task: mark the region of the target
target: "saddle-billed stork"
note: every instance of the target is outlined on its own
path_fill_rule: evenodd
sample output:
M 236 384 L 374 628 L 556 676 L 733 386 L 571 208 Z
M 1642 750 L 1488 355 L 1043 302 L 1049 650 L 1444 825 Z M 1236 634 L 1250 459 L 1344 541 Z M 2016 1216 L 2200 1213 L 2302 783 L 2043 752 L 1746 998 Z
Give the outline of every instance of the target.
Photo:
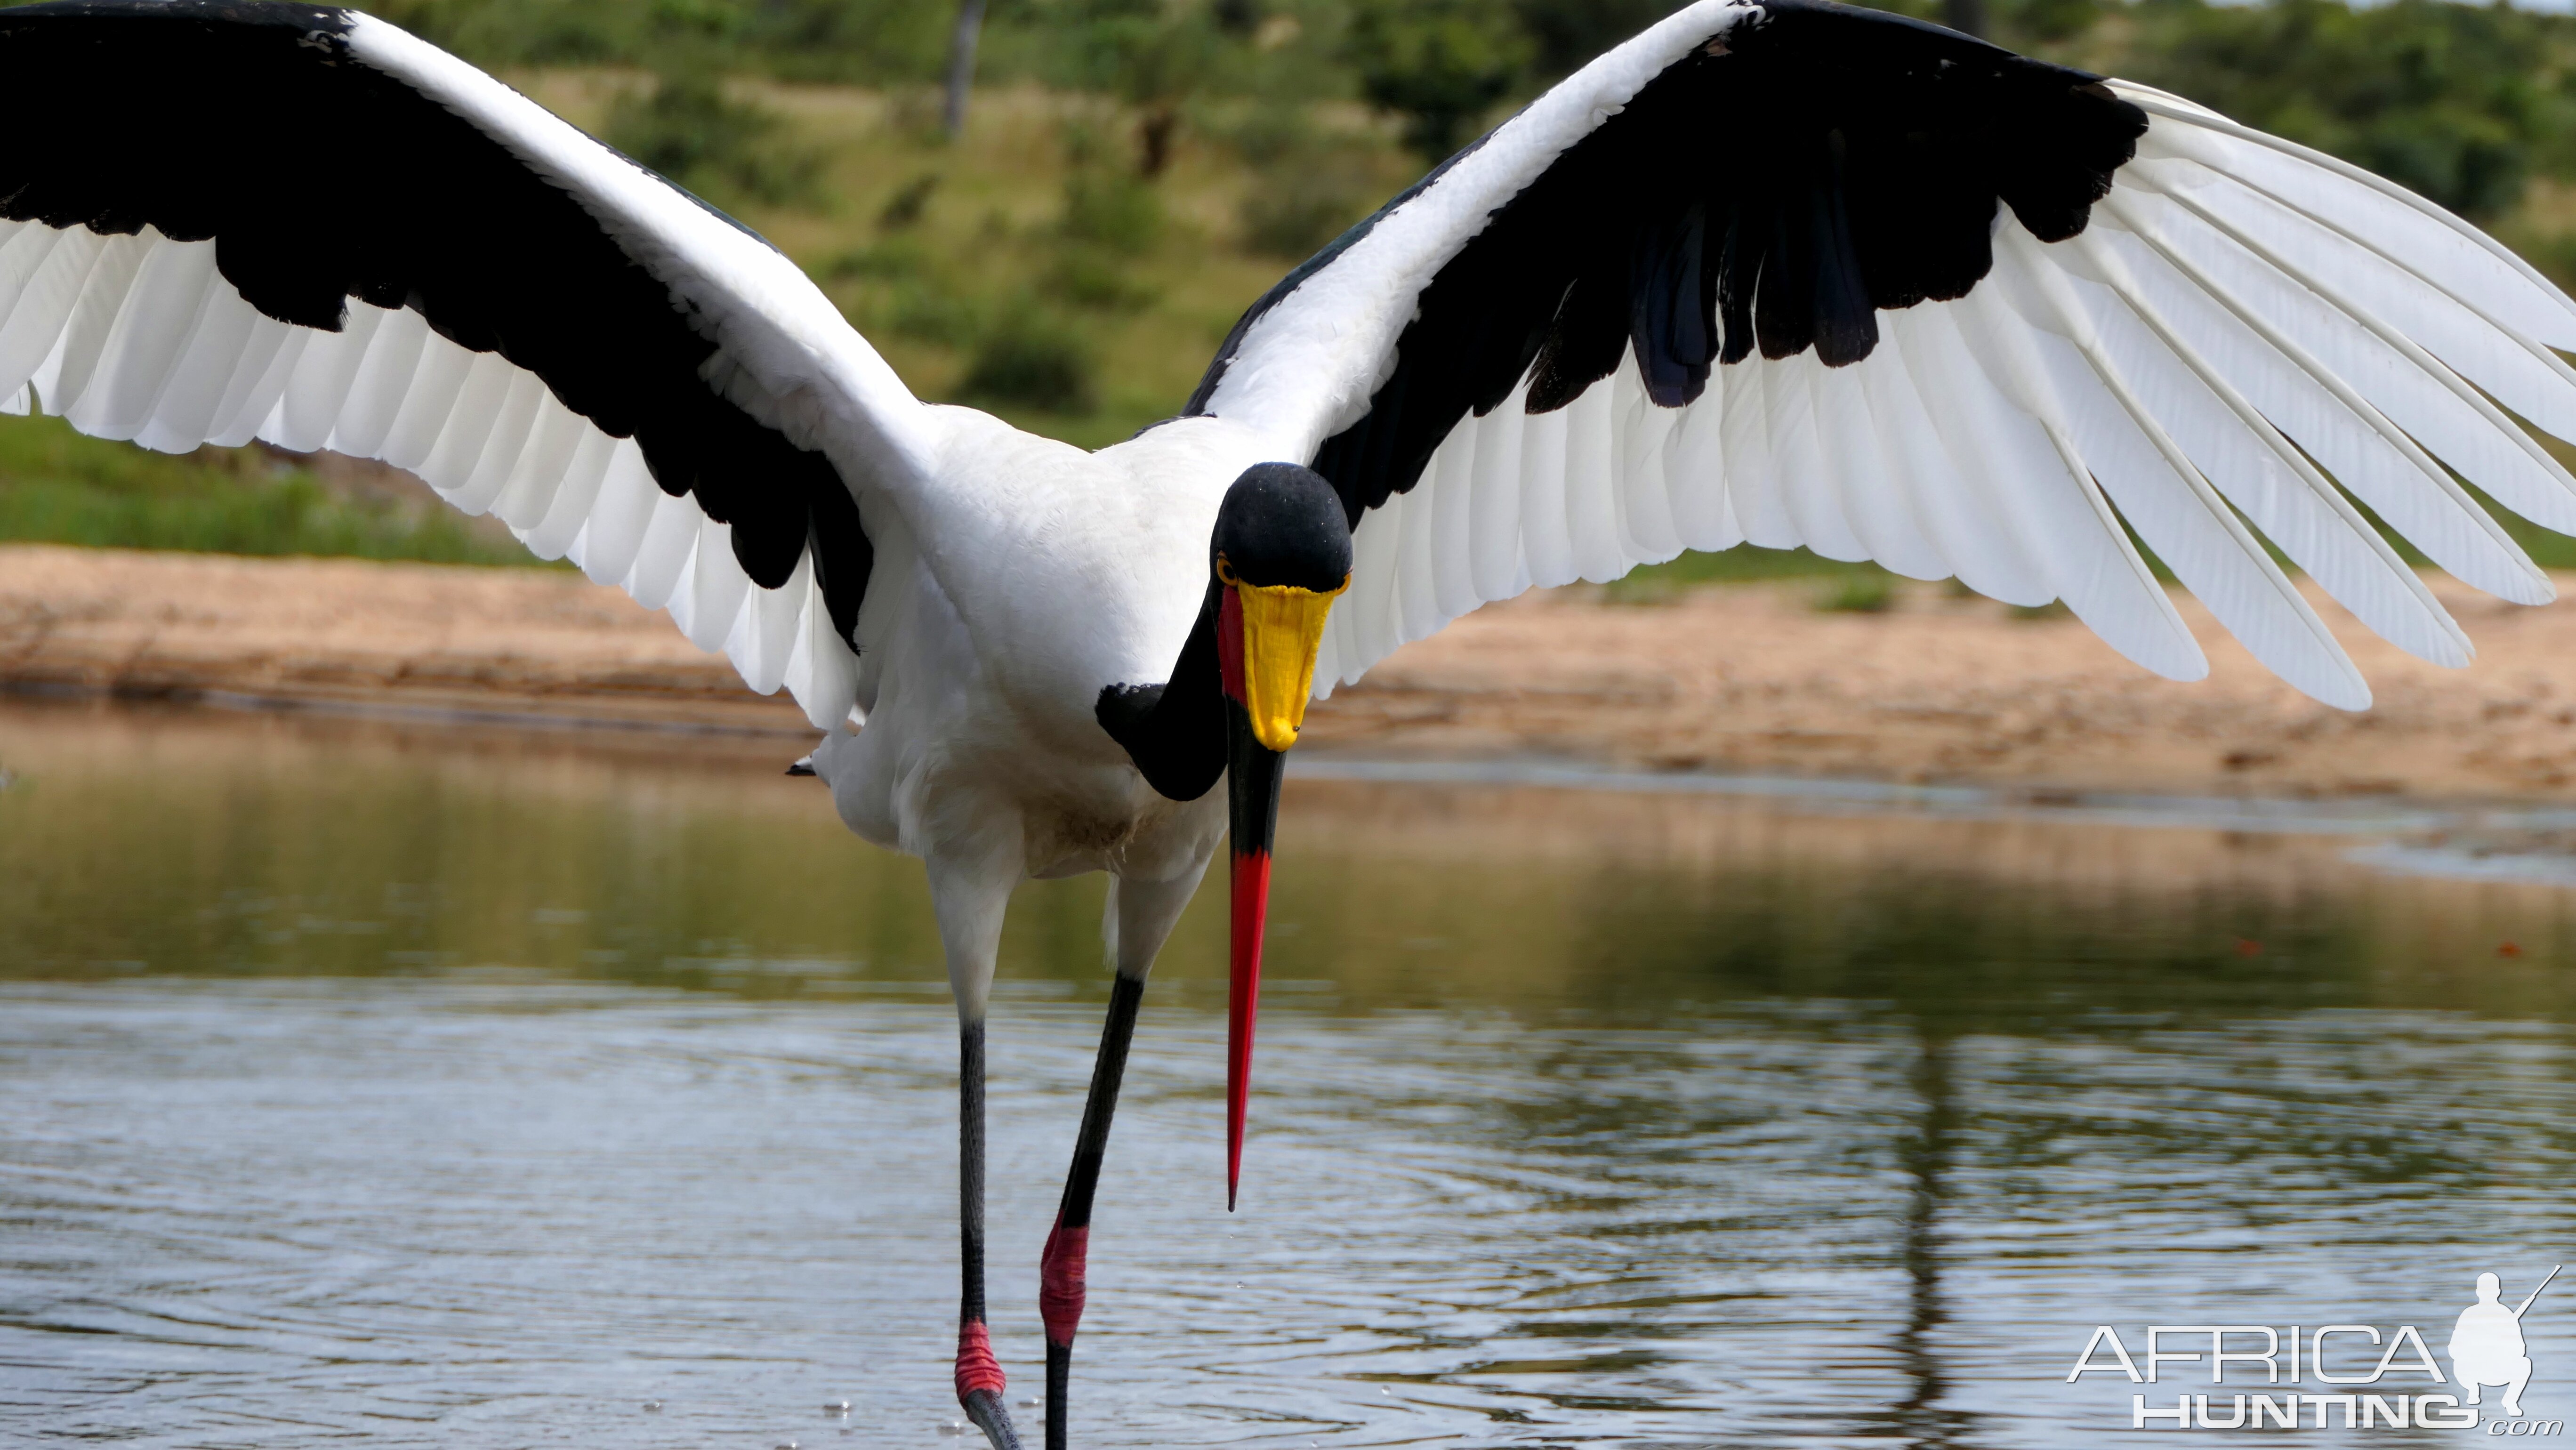
M 2318 700 L 2360 709 L 2369 691 L 2270 547 L 2392 643 L 2456 666 L 2471 646 L 2388 537 L 2506 600 L 2544 602 L 2552 586 L 2465 485 L 2553 529 L 2576 530 L 2576 482 L 2515 420 L 2576 441 L 2576 304 L 2494 241 L 2405 189 L 2157 90 L 2038 63 L 1937 27 L 1815 0 L 1699 0 L 1580 70 L 1293 271 L 1241 318 L 1181 416 L 1092 454 L 914 396 L 796 266 L 754 234 L 449 54 L 357 11 L 240 0 L 76 0 L 0 12 L 0 403 L 165 451 L 265 440 L 386 460 L 656 609 L 764 692 L 787 687 L 826 737 L 810 759 L 853 831 L 925 860 L 962 1028 L 960 1402 L 999 1448 L 1017 1444 L 986 1332 L 982 1273 L 983 1027 L 1005 902 L 1024 878 L 1108 871 L 1115 991 L 1058 1221 L 1043 1255 L 1048 1445 L 1061 1448 L 1092 1201 L 1147 969 L 1225 835 L 1233 913 L 1227 1197 L 1238 1175 L 1276 792 L 1307 701 L 1479 604 L 1700 549 L 1801 546 L 2032 606 L 2059 599 L 2130 659 L 2179 680 L 2206 664 L 2147 561 L 2150 551 L 2268 666 Z

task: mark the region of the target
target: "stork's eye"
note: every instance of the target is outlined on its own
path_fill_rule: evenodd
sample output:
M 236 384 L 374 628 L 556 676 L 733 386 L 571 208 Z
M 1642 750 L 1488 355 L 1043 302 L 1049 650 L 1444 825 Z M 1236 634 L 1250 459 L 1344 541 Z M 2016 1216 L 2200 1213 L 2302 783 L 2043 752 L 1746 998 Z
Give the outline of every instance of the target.
M 1233 572 L 1229 562 L 1221 551 L 1216 557 L 1215 570 L 1218 578 L 1229 587 L 1239 585 L 1240 581 Z

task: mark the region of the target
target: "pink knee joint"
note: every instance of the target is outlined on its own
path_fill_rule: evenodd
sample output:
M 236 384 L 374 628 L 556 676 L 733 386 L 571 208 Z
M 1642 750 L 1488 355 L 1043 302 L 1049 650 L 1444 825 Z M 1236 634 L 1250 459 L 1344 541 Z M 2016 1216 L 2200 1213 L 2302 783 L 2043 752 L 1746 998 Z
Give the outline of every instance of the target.
M 1006 1379 L 992 1351 L 986 1326 L 980 1321 L 968 1321 L 961 1324 L 955 1370 L 955 1389 L 962 1405 L 973 1392 L 984 1391 L 999 1397 L 1006 1386 Z
M 1048 1342 L 1070 1346 L 1085 1305 L 1088 1226 L 1068 1228 L 1060 1224 L 1050 1231 L 1042 1253 L 1039 1301 Z

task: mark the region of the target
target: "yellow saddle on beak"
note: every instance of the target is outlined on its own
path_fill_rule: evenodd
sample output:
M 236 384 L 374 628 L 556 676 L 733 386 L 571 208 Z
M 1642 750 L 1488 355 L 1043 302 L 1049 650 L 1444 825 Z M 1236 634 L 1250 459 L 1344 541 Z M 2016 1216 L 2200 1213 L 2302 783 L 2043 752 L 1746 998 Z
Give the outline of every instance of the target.
M 1284 754 L 1296 742 L 1311 693 L 1322 631 L 1332 602 L 1349 587 L 1348 575 L 1336 589 L 1320 592 L 1293 585 L 1257 586 L 1239 580 L 1221 554 L 1216 562 L 1219 578 L 1236 593 L 1242 625 L 1241 652 L 1244 704 L 1256 737 L 1266 749 Z

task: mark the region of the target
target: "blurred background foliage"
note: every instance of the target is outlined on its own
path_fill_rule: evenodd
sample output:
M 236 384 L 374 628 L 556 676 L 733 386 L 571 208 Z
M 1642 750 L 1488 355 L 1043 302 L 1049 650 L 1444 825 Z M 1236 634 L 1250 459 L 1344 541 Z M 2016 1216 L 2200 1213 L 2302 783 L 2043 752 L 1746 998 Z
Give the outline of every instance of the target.
M 1675 0 L 986 0 L 965 127 L 948 133 L 941 88 L 960 11 L 953 0 L 381 0 L 369 8 L 505 76 L 556 111 L 756 226 L 805 267 L 923 398 L 971 403 L 1082 446 L 1102 446 L 1178 409 L 1235 318 L 1288 268 L 1559 77 L 1675 8 Z M 2562 281 L 2576 281 L 2576 17 L 2424 0 L 2352 8 L 2332 0 L 1885 0 L 1886 7 L 1934 21 L 1976 20 L 1999 44 L 2164 87 L 2384 173 L 2489 226 Z M 135 542 L 212 537 L 192 509 L 247 480 L 263 503 L 228 527 L 266 553 L 315 548 L 442 557 L 507 555 L 507 538 L 389 509 L 379 480 L 358 491 L 353 471 L 205 450 L 191 460 L 159 460 L 56 432 L 27 447 L 0 447 L 0 536 Z M 1676 578 L 1855 568 L 1740 549 L 1721 560 L 1677 560 Z M 2547 537 L 2544 562 L 2576 567 L 2576 547 Z M 17 453 L 55 460 L 29 473 Z
M 2467 214 L 2489 220 L 2513 208 L 2530 177 L 2574 175 L 2576 19 L 2502 7 L 2413 0 L 2356 9 L 2332 0 L 2217 6 L 2197 0 L 1986 0 L 1974 7 L 1994 40 L 2018 50 L 2162 86 L 2388 174 Z M 979 80 L 1106 96 L 1134 109 L 1141 171 L 1158 176 L 1177 132 L 1202 103 L 1251 97 L 1300 104 L 1359 101 L 1379 112 L 1426 161 L 1445 155 L 1514 104 L 1677 6 L 1670 0 L 991 0 L 982 28 Z M 951 6 L 915 0 L 386 0 L 377 10 L 488 67 L 614 66 L 876 87 L 935 84 L 950 44 Z M 1957 18 L 1957 0 L 1886 0 L 1883 7 L 1937 21 Z

